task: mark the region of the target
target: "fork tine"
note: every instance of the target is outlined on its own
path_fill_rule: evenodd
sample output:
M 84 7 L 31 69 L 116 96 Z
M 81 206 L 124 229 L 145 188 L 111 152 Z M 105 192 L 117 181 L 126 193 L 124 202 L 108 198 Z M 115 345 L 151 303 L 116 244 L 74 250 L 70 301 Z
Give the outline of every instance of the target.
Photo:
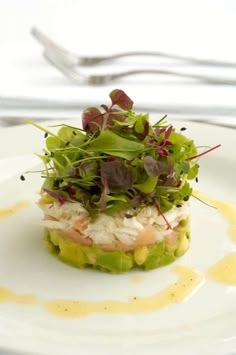
M 159 69 L 143 69 L 129 70 L 118 73 L 113 73 L 101 75 L 89 75 L 81 74 L 76 65 L 65 57 L 63 60 L 58 56 L 58 52 L 50 49 L 44 51 L 44 55 L 47 60 L 55 67 L 60 70 L 63 74 L 71 79 L 76 82 L 82 84 L 96 84 L 94 85 L 106 84 L 112 81 L 128 76 L 132 76 L 141 74 L 156 75 L 163 75 L 172 76 L 185 79 L 193 79 L 204 83 L 222 85 L 236 85 L 236 79 L 217 77 L 197 74 L 180 72 L 171 70 Z
M 60 61 L 63 62 L 67 63 L 69 61 L 68 60 L 79 66 L 88 66 L 97 64 L 101 62 L 106 61 L 113 60 L 112 56 L 95 56 L 87 57 L 79 56 L 64 48 L 59 45 L 50 38 L 47 36 L 40 30 L 35 27 L 32 27 L 31 32 L 31 33 L 34 37 L 36 39 L 44 46 L 46 50 L 50 49 L 50 52 L 56 52 L 58 58 L 59 55 L 60 57 Z
M 76 68 L 72 63 L 69 65 L 65 63 L 65 61 L 58 60 L 58 55 L 57 57 L 55 52 L 48 50 L 44 50 L 43 54 L 46 60 L 53 66 L 61 72 L 67 77 L 68 77 L 77 83 L 85 84 L 88 83 L 88 77 L 85 75 L 80 74 L 78 70 L 76 70 Z
M 47 49 L 51 52 L 55 52 L 55 55 L 60 56 L 60 61 L 62 62 L 66 62 L 70 61 L 72 63 L 76 65 L 79 64 L 77 56 L 71 52 L 60 46 L 41 31 L 39 30 L 35 27 L 34 26 L 31 30 L 31 34 Z
M 78 83 L 83 84 L 98 85 L 102 85 L 108 83 L 117 78 L 116 74 L 95 75 L 87 75 L 83 74 L 79 71 L 77 66 L 72 63 L 69 62 L 64 60 L 61 61 L 61 57 L 60 59 L 55 52 L 50 52 L 49 50 L 45 50 L 43 54 L 47 61 L 51 64 L 61 72 L 67 77 L 68 77 L 78 84 Z
M 36 28 L 37 27 L 32 27 L 31 32 L 31 33 L 43 46 L 48 47 L 48 46 L 52 47 L 57 48 L 60 50 L 64 51 L 66 50 L 58 45 L 47 36 L 41 31 Z

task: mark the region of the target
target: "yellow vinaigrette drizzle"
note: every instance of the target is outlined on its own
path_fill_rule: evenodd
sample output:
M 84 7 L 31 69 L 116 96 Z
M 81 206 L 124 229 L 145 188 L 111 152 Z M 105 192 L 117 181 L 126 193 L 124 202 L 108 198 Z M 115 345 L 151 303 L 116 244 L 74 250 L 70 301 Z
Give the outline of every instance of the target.
M 228 233 L 231 239 L 235 244 L 236 242 L 236 205 L 231 203 L 225 202 L 208 196 L 198 191 L 193 191 L 193 195 L 205 202 L 206 202 L 216 208 L 220 214 L 222 214 L 229 224 L 228 231 Z
M 8 207 L 4 208 L 0 208 L 0 219 L 2 219 L 10 217 L 16 213 L 20 210 L 24 208 L 26 208 L 30 206 L 31 202 L 27 201 L 19 201 L 14 204 Z
M 199 273 L 189 268 L 181 266 L 177 266 L 172 269 L 179 275 L 179 280 L 173 284 L 172 284 L 153 296 L 143 297 L 131 297 L 126 301 L 100 301 L 96 302 L 88 301 L 75 301 L 57 300 L 47 301 L 41 300 L 32 295 L 17 294 L 6 288 L 0 288 L 0 303 L 9 302 L 26 305 L 39 305 L 41 306 L 50 313 L 68 318 L 77 318 L 91 314 L 102 313 L 116 314 L 119 313 L 125 313 L 129 314 L 156 311 L 172 304 L 180 303 L 188 297 L 198 285 L 202 282 L 203 278 Z
M 229 285 L 232 285 L 236 286 L 236 253 L 232 253 L 226 256 L 217 263 L 210 268 L 207 272 L 207 277 L 212 280 L 221 283 Z
M 23 305 L 38 305 L 53 315 L 60 316 L 67 318 L 77 318 L 88 315 L 100 313 L 106 313 L 110 314 L 125 313 L 129 314 L 156 311 L 171 305 L 180 303 L 186 299 L 203 281 L 203 276 L 190 268 L 181 266 L 176 266 L 172 269 L 179 275 L 179 280 L 173 284 L 168 286 L 157 294 L 146 297 L 130 297 L 126 302 L 116 301 L 100 301 L 96 302 L 88 301 L 79 301 L 57 300 L 45 301 L 33 295 L 27 294 L 18 294 L 6 288 L 0 288 L 0 303 L 10 302 Z M 207 271 L 206 276 L 214 281 L 230 285 L 236 285 L 236 252 L 226 256 Z M 236 206 L 232 204 L 209 197 L 206 195 L 197 191 L 193 191 L 195 196 L 217 208 L 218 212 L 225 217 L 229 224 L 228 232 L 232 241 L 236 243 Z M 30 203 L 26 201 L 20 201 L 15 204 L 7 208 L 0 208 L 0 219 L 9 217 L 22 208 L 28 207 Z M 137 283 L 143 280 L 140 278 L 133 278 L 132 282 Z
M 146 297 L 133 297 L 126 301 L 128 302 L 112 301 L 89 302 L 61 301 L 50 301 L 43 304 L 46 310 L 56 315 L 72 318 L 76 318 L 90 314 L 101 313 L 107 313 L 111 314 L 124 313 L 128 314 L 150 312 L 159 310 L 173 304 L 180 303 L 202 282 L 203 278 L 200 274 L 189 268 L 180 266 L 175 266 L 174 270 L 179 276 L 179 280 L 175 283 L 167 287 L 155 295 Z
M 232 253 L 227 255 L 222 259 L 214 265 L 207 271 L 206 276 L 213 281 L 229 285 L 236 285 L 236 253 Z M 218 212 L 222 214 L 227 221 L 229 225 L 228 229 L 228 233 L 231 240 L 236 244 L 236 205 L 229 203 L 213 198 L 209 197 L 201 192 L 194 191 L 193 195 L 204 201 L 217 208 Z
M 38 298 L 36 296 L 28 294 L 18 294 L 6 288 L 0 287 L 0 303 L 9 302 L 25 305 L 35 304 L 38 302 Z

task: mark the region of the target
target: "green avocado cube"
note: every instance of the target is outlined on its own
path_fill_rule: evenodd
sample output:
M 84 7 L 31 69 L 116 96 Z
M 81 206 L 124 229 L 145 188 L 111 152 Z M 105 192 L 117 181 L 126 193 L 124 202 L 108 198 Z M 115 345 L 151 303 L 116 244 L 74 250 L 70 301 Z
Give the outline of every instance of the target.
M 134 259 L 137 265 L 142 265 L 146 260 L 148 256 L 149 252 L 149 250 L 147 246 L 139 246 L 141 247 L 136 247 L 134 250 Z
M 163 241 L 150 248 L 149 254 L 144 264 L 143 265 L 145 270 L 149 270 L 157 268 L 160 264 L 161 258 L 164 252 L 165 246 Z
M 113 273 L 119 273 L 128 271 L 132 268 L 133 264 L 133 260 L 132 255 L 126 254 L 125 252 L 121 251 L 110 251 L 112 252 L 107 252 L 99 253 L 97 256 L 96 265 L 101 267 L 104 269 Z

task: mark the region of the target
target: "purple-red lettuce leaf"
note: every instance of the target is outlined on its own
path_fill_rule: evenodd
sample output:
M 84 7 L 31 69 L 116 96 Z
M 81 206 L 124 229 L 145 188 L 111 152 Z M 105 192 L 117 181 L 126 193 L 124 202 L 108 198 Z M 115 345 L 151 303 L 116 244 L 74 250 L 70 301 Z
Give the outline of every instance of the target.
M 132 187 L 133 182 L 133 178 L 131 168 L 126 166 L 123 162 L 115 160 L 115 161 L 102 162 L 101 167 L 100 173 L 103 180 L 107 182 L 108 187 L 111 192 L 121 192 L 126 191 Z
M 159 175 L 163 174 L 164 166 L 162 162 L 154 159 L 154 158 L 150 156 L 146 156 L 145 158 L 144 156 L 144 168 L 147 173 L 150 177 L 161 176 Z
M 174 170 L 168 174 L 164 183 L 164 186 L 171 186 L 169 187 L 175 186 L 176 182 L 177 182 L 176 177 L 175 171 Z
M 98 166 L 96 161 L 85 161 L 81 163 L 78 168 L 79 175 L 80 175 L 82 179 L 90 178 L 95 176 L 96 174 L 97 176 L 97 168 Z
M 55 191 L 44 188 L 44 190 L 49 196 L 53 197 L 53 199 L 57 200 L 62 206 L 66 201 L 60 194 Z
M 105 112 L 108 112 L 109 109 L 107 105 L 103 104 L 99 106 L 104 109 Z
M 166 129 L 165 128 L 157 127 L 154 129 L 155 134 L 158 136 L 164 132 L 165 132 Z
M 133 132 L 136 137 L 141 140 L 144 140 L 147 135 L 148 135 L 149 131 L 149 123 L 147 119 L 148 118 L 142 115 L 138 115 L 140 116 L 137 116 L 136 121 L 133 127 Z
M 108 109 L 110 110 L 103 115 L 105 116 L 104 118 L 105 126 L 109 129 L 113 128 L 113 127 L 116 123 L 117 122 L 124 122 L 126 118 L 123 112 L 119 110 L 115 109 Z
M 173 126 L 172 125 L 168 127 L 165 132 L 165 140 L 169 140 L 167 139 L 169 138 L 171 133 L 173 129 Z
M 85 109 L 82 114 L 82 125 L 84 130 L 89 133 L 93 133 L 93 132 L 98 130 L 102 127 L 104 119 L 104 114 L 101 113 L 100 110 L 94 107 L 90 107 L 90 108 Z
M 128 111 L 132 110 L 133 105 L 133 101 L 126 95 L 124 91 L 119 89 L 114 89 L 109 95 L 111 99 L 112 103 L 112 106 L 116 105 L 123 109 Z

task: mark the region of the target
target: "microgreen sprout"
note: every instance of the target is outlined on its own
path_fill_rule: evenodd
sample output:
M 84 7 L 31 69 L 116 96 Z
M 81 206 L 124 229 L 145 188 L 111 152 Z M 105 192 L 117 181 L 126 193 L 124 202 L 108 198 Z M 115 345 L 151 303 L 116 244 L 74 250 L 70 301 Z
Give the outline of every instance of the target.
M 82 112 L 82 128 L 64 124 L 51 127 L 52 131 L 42 127 L 29 119 L 24 120 L 44 132 L 45 136 L 45 147 L 42 154 L 38 155 L 44 164 L 44 168 L 41 173 L 44 180 L 41 192 L 48 201 L 58 201 L 61 205 L 66 201 L 79 202 L 88 210 L 92 218 L 96 218 L 100 213 L 112 213 L 131 208 L 138 210 L 153 204 L 170 229 L 171 227 L 164 214 L 174 206 L 180 207 L 193 194 L 188 180 L 198 179 L 199 169 L 197 159 L 219 147 L 220 145 L 208 149 L 202 153 L 198 153 L 194 142 L 183 135 L 184 127 L 178 132 L 166 120 L 167 116 L 165 115 L 153 125 L 149 124 L 149 114 L 136 114 L 133 110 L 133 102 L 122 90 L 116 89 L 110 93 L 110 104 L 104 104 L 99 107 L 89 107 Z M 54 133 L 55 128 L 58 128 L 58 132 Z
M 170 224 L 161 210 L 161 209 L 157 200 L 155 200 L 155 205 L 159 213 L 162 217 L 166 224 L 168 228 L 166 229 L 172 229 L 172 228 Z
M 216 207 L 212 205 L 211 205 L 198 197 L 195 195 L 193 194 L 195 193 L 192 193 L 192 197 L 196 199 L 207 206 L 212 208 L 216 209 Z
M 201 153 L 194 156 L 188 158 L 188 160 L 192 160 L 200 157 L 220 147 L 222 145 L 220 144 L 217 145 Z

